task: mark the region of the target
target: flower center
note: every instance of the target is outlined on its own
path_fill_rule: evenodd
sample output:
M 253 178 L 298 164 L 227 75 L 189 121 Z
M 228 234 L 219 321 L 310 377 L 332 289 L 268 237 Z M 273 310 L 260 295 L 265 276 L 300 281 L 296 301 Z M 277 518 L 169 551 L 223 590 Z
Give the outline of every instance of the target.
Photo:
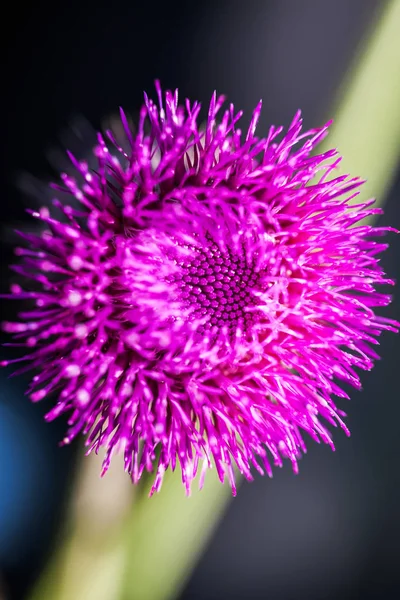
M 219 328 L 227 327 L 232 335 L 238 327 L 244 331 L 248 331 L 252 324 L 259 319 L 260 311 L 255 312 L 245 310 L 258 304 L 258 298 L 252 293 L 256 289 L 260 289 L 260 273 L 255 266 L 255 260 L 249 262 L 244 253 L 238 256 L 228 251 L 223 253 L 215 243 L 205 248 L 193 248 L 193 256 L 178 263 L 181 272 L 172 277 L 179 290 L 180 300 L 185 306 L 194 308 L 193 314 L 195 318 L 207 318 L 206 323 L 199 329 L 200 333 L 215 326 Z

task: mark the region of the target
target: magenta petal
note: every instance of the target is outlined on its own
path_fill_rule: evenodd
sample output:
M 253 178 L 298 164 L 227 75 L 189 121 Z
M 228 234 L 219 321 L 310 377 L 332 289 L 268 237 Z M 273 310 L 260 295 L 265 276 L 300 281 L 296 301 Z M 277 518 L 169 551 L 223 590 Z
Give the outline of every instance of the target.
M 120 114 L 129 147 L 129 156 L 112 140 L 109 147 L 100 133 L 94 153 L 99 166 L 93 171 L 70 155 L 77 176 L 61 175 L 63 185 L 53 188 L 73 196 L 81 205 L 80 211 L 57 200 L 58 220 L 45 209 L 31 214 L 44 225 L 42 235 L 21 235 L 28 248 L 16 250 L 22 261 L 15 270 L 26 281 L 25 288 L 14 284 L 10 298 L 33 301 L 33 309 L 20 314 L 21 322 L 4 324 L 4 329 L 29 350 L 25 359 L 36 372 L 28 392 L 35 402 L 56 391 L 59 400 L 45 418 L 49 421 L 67 412 L 69 428 L 63 443 L 68 443 L 79 433 L 86 434 L 89 451 L 106 447 L 105 472 L 115 449 L 124 452 L 125 468 L 136 483 L 144 471 L 156 470 L 152 493 L 160 490 L 166 469 L 179 465 L 187 494 L 198 471 L 202 487 L 206 470 L 214 465 L 222 482 L 227 479 L 236 494 L 233 465 L 250 481 L 254 470 L 272 475 L 271 465 L 281 466 L 286 457 L 297 473 L 297 458 L 305 452 L 304 433 L 335 448 L 325 423 L 339 425 L 348 433 L 336 400 L 349 397 L 339 388 L 342 381 L 360 389 L 359 369 L 369 370 L 378 356 L 371 346 L 383 330 L 397 331 L 400 324 L 375 314 L 374 308 L 388 305 L 390 297 L 377 291 L 378 285 L 394 283 L 383 272 L 378 255 L 387 247 L 373 239 L 393 230 L 357 224 L 365 217 L 376 212 L 369 201 L 351 205 L 362 184 L 361 179 L 333 175 L 340 158 L 334 150 L 318 156 L 312 151 L 327 133 L 328 125 L 302 134 L 301 112 L 296 114 L 286 134 L 273 126 L 265 140 L 254 137 L 262 102 L 257 105 L 244 140 L 236 124 L 242 115 L 231 106 L 218 117 L 225 98 L 212 95 L 205 128 L 199 128 L 199 103 L 178 105 L 178 92 L 163 94 L 157 81 L 158 105 L 146 96 L 137 130 L 132 131 L 122 108 Z

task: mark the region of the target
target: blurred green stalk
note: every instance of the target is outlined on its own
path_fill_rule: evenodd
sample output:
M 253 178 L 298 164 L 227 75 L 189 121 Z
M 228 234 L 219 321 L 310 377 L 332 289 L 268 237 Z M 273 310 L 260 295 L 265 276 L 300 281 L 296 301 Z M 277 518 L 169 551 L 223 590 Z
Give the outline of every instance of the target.
M 131 483 L 123 470 L 123 457 L 115 457 L 106 476 L 100 480 L 101 464 L 104 452 L 101 457 L 92 454 L 88 457 L 83 457 L 77 471 L 73 491 L 55 550 L 31 595 L 29 600 L 118 600 L 125 566 L 126 546 L 124 537 L 125 523 L 127 517 L 131 518 L 135 508 L 136 489 Z
M 400 0 L 393 0 L 381 4 L 379 19 L 372 24 L 372 30 L 360 47 L 340 87 L 329 116 L 334 116 L 334 122 L 329 135 L 317 149 L 318 153 L 336 147 L 343 158 L 337 173 L 349 173 L 368 179 L 361 192 L 364 198 L 376 197 L 377 201 L 376 205 L 383 203 L 386 193 L 390 187 L 398 165 L 400 146 Z
M 206 474 L 204 489 L 200 490 L 196 488 L 197 480 L 193 482 L 191 497 L 187 498 L 179 474 L 167 471 L 161 492 L 149 499 L 146 493 L 137 501 L 134 512 L 126 524 L 125 538 L 126 542 L 126 567 L 122 593 L 119 600 L 171 600 L 175 598 L 186 582 L 220 518 L 232 494 L 230 486 L 226 483 L 222 486 L 214 469 Z
M 109 542 L 97 540 L 97 552 L 86 554 L 87 565 L 85 583 L 75 575 L 71 565 L 79 563 L 82 559 L 80 552 L 84 545 L 74 550 L 74 541 L 83 539 L 82 531 L 75 530 L 72 536 L 59 550 L 34 591 L 31 600 L 74 600 L 79 597 L 113 600 L 171 600 L 177 597 L 204 549 L 231 496 L 229 485 L 220 485 L 214 470 L 207 475 L 204 490 L 193 490 L 191 498 L 186 498 L 179 475 L 167 472 L 161 493 L 149 500 L 143 489 L 123 523 L 117 541 L 111 532 Z M 379 18 L 360 50 L 342 85 L 332 111 L 335 121 L 330 134 L 319 151 L 334 147 L 345 157 L 340 166 L 340 171 L 369 178 L 362 195 L 375 196 L 381 204 L 395 174 L 400 150 L 400 0 L 393 0 L 384 4 Z

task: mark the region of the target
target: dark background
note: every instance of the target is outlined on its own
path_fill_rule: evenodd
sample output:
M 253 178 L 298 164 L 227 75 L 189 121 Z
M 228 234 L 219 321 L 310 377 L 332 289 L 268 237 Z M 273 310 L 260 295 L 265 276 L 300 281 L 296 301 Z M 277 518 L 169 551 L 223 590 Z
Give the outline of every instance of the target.
M 153 80 L 160 77 L 163 87 L 179 87 L 181 96 L 200 99 L 205 105 L 215 87 L 249 115 L 261 96 L 265 104 L 259 134 L 265 134 L 270 123 L 287 124 L 297 108 L 303 109 L 306 127 L 319 125 L 327 118 L 337 87 L 366 29 L 385 3 L 378 0 L 248 0 L 152 3 L 124 2 L 96 3 L 83 0 L 47 6 L 36 3 L 12 5 L 3 20 L 2 45 L 2 152 L 1 203 L 2 213 L 1 280 L 3 292 L 8 286 L 8 264 L 12 257 L 10 227 L 18 222 L 29 222 L 23 211 L 28 202 L 16 184 L 21 170 L 46 179 L 54 174 L 45 155 L 75 115 L 83 115 L 96 127 L 121 105 L 133 113 L 140 107 L 143 89 L 153 94 Z M 398 441 L 400 410 L 398 387 L 400 336 L 383 334 L 380 351 L 382 359 L 371 373 L 363 374 L 364 392 L 352 392 L 352 402 L 346 406 L 352 438 L 336 431 L 337 452 L 312 444 L 296 478 L 288 467 L 276 473 L 273 481 L 259 478 L 252 484 L 243 484 L 182 595 L 182 600 L 240 599 L 255 600 L 400 598 L 399 540 L 400 536 Z M 61 450 L 57 444 L 65 429 L 62 422 L 45 425 L 42 420 L 46 406 L 32 406 L 23 395 L 26 379 L 11 380 L 0 372 L 0 582 L 11 599 L 21 598 L 45 564 L 62 518 L 65 492 L 71 480 L 77 446 Z M 400 226 L 400 172 L 388 195 L 385 214 L 379 223 Z M 400 236 L 390 235 L 391 246 L 382 260 L 389 275 L 399 278 Z M 400 291 L 385 315 L 399 318 Z M 16 308 L 2 301 L 2 318 L 13 316 Z M 90 149 L 74 140 L 82 156 Z

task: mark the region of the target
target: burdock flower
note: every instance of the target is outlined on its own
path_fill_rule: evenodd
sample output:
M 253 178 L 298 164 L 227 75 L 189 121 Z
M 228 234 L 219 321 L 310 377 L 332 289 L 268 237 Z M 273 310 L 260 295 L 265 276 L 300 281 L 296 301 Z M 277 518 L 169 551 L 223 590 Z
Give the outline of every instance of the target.
M 339 386 L 340 381 L 360 388 L 358 369 L 370 370 L 377 356 L 372 347 L 382 330 L 398 330 L 398 323 L 376 315 L 373 308 L 388 305 L 390 296 L 375 291 L 376 284 L 389 284 L 376 256 L 387 247 L 374 239 L 388 231 L 359 222 L 369 215 L 380 213 L 371 200 L 354 203 L 362 180 L 333 174 L 339 161 L 335 150 L 313 156 L 314 147 L 325 137 L 329 125 L 301 134 L 301 113 L 297 113 L 285 135 L 272 126 L 265 140 L 254 137 L 262 103 L 256 107 L 244 139 L 236 124 L 241 116 L 231 105 L 216 122 L 224 97 L 212 97 L 204 130 L 198 126 L 199 103 L 178 105 L 178 92 L 163 95 L 157 83 L 158 106 L 146 96 L 137 127 L 133 133 L 122 110 L 121 115 L 128 151 L 108 133 L 108 144 L 100 133 L 95 151 L 98 166 L 94 169 L 70 156 L 77 178 L 64 174 L 59 190 L 75 197 L 73 206 L 55 199 L 54 204 L 61 213 L 59 220 L 45 208 L 31 214 L 46 226 L 41 235 L 22 234 L 28 247 L 16 249 L 23 261 L 16 271 L 33 282 L 25 289 L 13 284 L 11 298 L 32 301 L 35 306 L 20 315 L 21 321 L 4 325 L 28 350 L 22 360 L 36 370 L 29 392 L 34 402 L 56 392 L 59 400 L 47 415 L 49 421 L 67 412 L 69 427 L 64 444 L 83 431 L 89 450 L 108 449 L 102 472 L 107 470 L 113 451 L 123 450 L 126 469 L 136 483 L 145 470 L 156 470 L 152 492 L 160 490 L 165 471 L 180 462 L 183 481 L 188 492 L 201 462 L 201 486 L 207 469 L 214 463 L 222 482 L 226 474 L 235 493 L 234 464 L 247 479 L 252 479 L 252 467 L 271 476 L 271 463 L 280 466 L 287 457 L 296 472 L 299 455 L 305 451 L 304 432 L 333 446 L 332 438 L 324 423 L 339 424 L 348 433 L 335 399 L 349 397 Z

